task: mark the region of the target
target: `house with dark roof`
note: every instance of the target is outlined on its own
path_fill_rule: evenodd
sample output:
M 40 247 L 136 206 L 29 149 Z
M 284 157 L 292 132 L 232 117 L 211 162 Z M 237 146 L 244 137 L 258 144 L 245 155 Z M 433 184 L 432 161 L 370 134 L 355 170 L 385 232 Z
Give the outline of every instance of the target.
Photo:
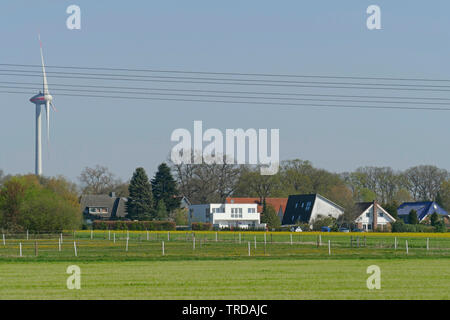
M 110 195 L 82 195 L 80 199 L 80 204 L 83 214 L 84 218 L 87 220 L 109 220 L 119 218 L 123 218 L 127 215 L 126 206 L 127 198 L 121 197 L 116 197 L 113 191 Z
M 448 219 L 449 215 L 447 211 L 446 211 L 435 202 L 433 201 L 426 201 L 422 202 L 406 202 L 402 204 L 398 207 L 397 211 L 399 218 L 402 218 L 407 223 L 409 213 L 413 210 L 417 211 L 417 215 L 419 222 L 421 222 L 427 219 L 435 212 L 442 217 Z
M 362 230 L 368 231 L 375 230 L 386 230 L 390 224 L 397 220 L 391 216 L 378 202 L 374 201 L 372 202 L 360 202 L 355 204 L 358 215 L 354 222 L 356 223 L 358 228 Z
M 287 203 L 288 199 L 289 198 L 266 198 L 265 201 L 266 201 L 266 205 L 271 205 L 275 210 L 281 222 L 283 218 Z M 260 198 L 253 198 L 233 197 L 230 197 L 226 198 L 226 203 L 247 204 L 251 204 L 256 203 L 257 205 L 257 209 L 260 214 L 263 210 L 263 204 Z
M 326 217 L 330 216 L 336 218 L 337 218 L 344 213 L 344 208 L 324 197 L 319 194 L 304 194 L 300 195 L 291 195 L 289 196 L 282 222 L 283 225 L 291 225 L 299 223 L 305 223 L 312 224 L 319 216 Z

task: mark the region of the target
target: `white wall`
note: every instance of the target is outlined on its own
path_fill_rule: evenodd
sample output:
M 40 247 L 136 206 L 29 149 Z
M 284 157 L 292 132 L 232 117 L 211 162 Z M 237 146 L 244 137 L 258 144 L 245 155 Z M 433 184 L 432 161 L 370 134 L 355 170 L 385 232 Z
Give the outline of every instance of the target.
M 221 227 L 232 226 L 239 224 L 244 228 L 254 224 L 259 226 L 260 222 L 260 214 L 257 210 L 257 204 L 227 204 L 214 203 L 210 204 L 191 205 L 189 208 L 189 225 L 193 222 L 208 222 L 217 225 Z M 232 208 L 242 208 L 242 217 L 238 217 L 236 213 L 232 218 Z M 221 208 L 223 212 L 213 213 L 214 208 Z M 248 210 L 250 208 L 254 209 L 255 213 L 249 213 Z M 210 220 L 207 219 L 207 212 L 209 212 Z
M 369 224 L 373 225 L 373 205 L 372 205 L 363 212 L 355 221 L 356 223 Z M 386 212 L 382 210 L 378 207 L 377 210 L 377 215 L 378 213 L 377 220 L 377 224 L 380 225 L 386 225 L 386 224 L 394 222 L 394 220 L 389 217 L 386 213 Z M 369 217 L 367 217 L 367 213 L 369 213 Z
M 320 215 L 325 217 L 330 216 L 337 218 L 344 213 L 343 209 L 340 208 L 335 205 L 331 202 L 326 200 L 319 196 L 316 196 L 313 209 L 311 215 L 309 222 L 310 223 L 311 223 Z

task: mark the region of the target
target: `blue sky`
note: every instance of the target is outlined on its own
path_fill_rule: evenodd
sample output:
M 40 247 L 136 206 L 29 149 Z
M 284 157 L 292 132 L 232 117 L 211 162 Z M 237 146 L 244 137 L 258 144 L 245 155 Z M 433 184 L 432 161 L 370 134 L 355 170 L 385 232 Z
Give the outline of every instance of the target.
M 3 1 L 0 5 L 0 32 L 3 44 L 0 51 L 0 63 L 40 64 L 37 32 L 42 34 L 46 64 L 54 65 L 232 72 L 327 75 L 412 77 L 450 79 L 450 66 L 447 62 L 450 51 L 448 14 L 450 7 L 449 1 L 368 1 L 361 0 L 347 1 L 117 1 L 15 1 Z M 159 163 L 165 160 L 174 144 L 169 138 L 173 130 L 179 128 L 193 129 L 193 120 L 202 120 L 204 128 L 257 128 L 280 128 L 280 159 L 300 158 L 310 160 L 317 166 L 336 172 L 349 171 L 365 165 L 386 166 L 401 169 L 420 164 L 433 164 L 450 170 L 448 112 L 312 108 L 304 107 L 293 108 L 262 105 L 234 105 L 215 103 L 208 104 L 160 101 L 136 101 L 60 96 L 53 92 L 54 101 L 58 109 L 51 122 L 51 152 L 44 151 L 44 175 L 63 174 L 74 181 L 85 166 L 105 165 L 120 178 L 129 179 L 136 167 L 142 166 L 152 175 Z M 0 139 L 0 169 L 12 174 L 34 172 L 34 106 L 27 100 L 37 92 L 31 89 L 29 94 L 1 94 Z M 366 28 L 366 8 L 372 4 L 380 5 L 382 14 L 382 30 L 370 31 Z M 66 7 L 71 4 L 80 5 L 82 14 L 82 30 L 66 29 Z M 60 81 L 49 77 L 50 84 Z M 0 81 L 8 81 L 8 77 L 0 76 Z

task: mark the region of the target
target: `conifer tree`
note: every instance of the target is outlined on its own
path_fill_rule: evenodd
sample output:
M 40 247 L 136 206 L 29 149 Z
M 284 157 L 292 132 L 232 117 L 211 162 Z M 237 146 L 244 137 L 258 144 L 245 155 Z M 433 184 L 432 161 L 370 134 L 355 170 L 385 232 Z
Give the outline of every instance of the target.
M 144 169 L 140 167 L 136 169 L 130 182 L 129 189 L 129 195 L 128 200 L 126 205 L 128 214 L 127 217 L 133 220 L 151 220 L 154 215 L 153 202 L 153 197 L 152 188 L 150 182 L 146 173 Z

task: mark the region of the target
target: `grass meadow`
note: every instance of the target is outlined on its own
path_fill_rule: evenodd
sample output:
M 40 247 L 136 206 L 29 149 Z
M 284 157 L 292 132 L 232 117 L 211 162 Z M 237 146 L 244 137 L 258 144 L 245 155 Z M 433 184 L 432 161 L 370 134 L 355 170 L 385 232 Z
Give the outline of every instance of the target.
M 5 235 L 5 243 L 0 238 L 0 299 L 244 299 L 450 299 L 450 235 L 446 234 L 327 233 L 197 232 L 95 231 L 64 232 L 61 247 L 58 239 L 61 235 L 33 234 Z M 65 271 L 70 264 L 81 267 L 81 290 L 69 290 L 65 284 L 69 275 Z M 369 265 L 378 265 L 381 270 L 381 289 L 369 290 L 365 284 L 369 275 L 366 271 Z

